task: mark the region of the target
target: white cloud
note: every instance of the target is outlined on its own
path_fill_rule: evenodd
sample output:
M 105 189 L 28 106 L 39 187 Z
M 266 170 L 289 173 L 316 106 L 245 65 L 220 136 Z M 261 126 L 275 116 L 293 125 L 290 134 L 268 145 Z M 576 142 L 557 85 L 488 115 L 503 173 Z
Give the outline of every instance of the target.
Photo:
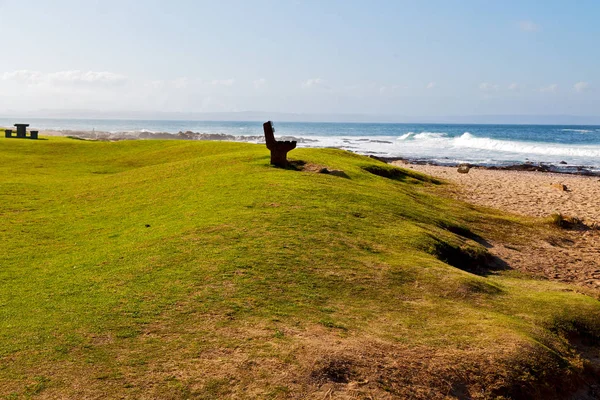
M 540 88 L 540 92 L 547 93 L 553 93 L 557 92 L 558 88 L 558 84 L 550 84 L 550 85 Z
M 309 79 L 303 82 L 302 85 L 302 86 L 306 88 L 319 87 L 324 87 L 326 81 L 320 78 L 312 78 L 314 79 Z
M 102 84 L 120 84 L 126 81 L 126 77 L 122 75 L 110 72 L 103 72 L 89 71 L 85 72 L 77 70 L 71 70 L 69 71 L 63 71 L 47 74 L 47 79 L 52 82 L 59 83 L 84 83 L 93 84 L 97 83 Z
M 485 91 L 494 91 L 499 89 L 499 87 L 497 84 L 487 83 L 489 82 L 484 82 L 479 84 L 479 89 Z
M 144 86 L 148 87 L 152 89 L 161 89 L 165 87 L 165 81 L 161 80 L 154 80 L 144 84 Z
M 541 30 L 541 27 L 537 24 L 532 21 L 528 20 L 523 20 L 518 23 L 520 30 L 527 32 L 536 32 Z
M 214 86 L 229 86 L 227 87 L 233 86 L 233 85 L 235 82 L 235 80 L 231 78 L 230 79 L 218 80 L 214 80 L 210 81 L 210 84 Z
M 434 81 L 430 82 L 426 85 L 426 89 L 432 89 L 436 87 L 436 82 L 432 82 Z
M 516 83 L 512 83 L 508 85 L 508 90 L 514 91 L 519 89 L 519 85 Z
M 404 85 L 389 85 L 387 86 L 382 86 L 379 88 L 379 92 L 380 94 L 389 93 L 395 92 L 399 90 L 405 89 L 408 87 Z
M 182 78 L 178 78 L 172 81 L 172 86 L 177 89 L 183 89 L 189 87 L 191 83 L 189 78 L 185 77 L 180 77 Z
M 51 73 L 43 73 L 38 71 L 18 70 L 19 71 L 6 72 L 2 75 L 2 79 L 22 83 L 33 85 L 40 84 L 51 84 L 55 85 L 74 84 L 90 84 L 115 85 L 124 83 L 127 79 L 125 76 L 110 72 L 83 71 L 75 70 L 60 71 Z
M 261 78 L 253 81 L 253 86 L 254 84 L 255 89 L 259 89 L 260 88 L 266 84 L 266 80 L 265 78 Z
M 144 86 L 154 89 L 178 89 L 180 90 L 185 89 L 190 90 L 209 89 L 213 87 L 230 87 L 234 85 L 236 79 L 223 79 L 203 80 L 198 78 L 180 77 L 179 78 L 167 80 L 155 80 L 144 83 Z
M 43 77 L 42 73 L 37 71 L 23 70 L 16 70 L 18 71 L 6 72 L 2 75 L 2 80 L 9 81 L 14 81 L 20 83 L 35 84 L 41 81 Z
M 585 82 L 581 81 L 582 82 L 577 82 L 574 86 L 575 91 L 579 92 L 580 93 L 586 91 L 589 87 L 590 86 L 589 82 Z

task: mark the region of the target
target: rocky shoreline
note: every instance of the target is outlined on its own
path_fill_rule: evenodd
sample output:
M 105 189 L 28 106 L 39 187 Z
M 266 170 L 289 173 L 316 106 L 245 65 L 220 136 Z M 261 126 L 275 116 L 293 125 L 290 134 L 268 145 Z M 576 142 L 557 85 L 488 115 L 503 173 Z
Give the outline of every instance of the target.
M 527 162 L 523 163 L 503 165 L 491 165 L 463 163 L 436 163 L 429 160 L 416 160 L 398 157 L 381 157 L 372 155 L 369 157 L 391 164 L 397 164 L 399 163 L 411 165 L 427 165 L 443 167 L 452 167 L 457 168 L 461 166 L 467 166 L 474 169 L 509 171 L 540 172 L 588 176 L 600 176 L 600 171 L 595 171 L 586 166 L 568 165 L 562 161 L 557 164 Z
M 132 131 L 126 132 L 88 131 L 78 130 L 48 130 L 40 132 L 42 135 L 55 136 L 66 136 L 84 140 L 107 141 L 136 140 L 190 140 L 213 141 L 227 141 L 253 143 L 264 143 L 264 135 L 239 136 L 221 133 L 202 133 L 190 131 L 181 131 L 175 134 L 166 132 Z M 467 164 L 470 168 L 492 170 L 541 172 L 589 176 L 600 176 L 600 171 L 596 171 L 587 166 L 569 165 L 561 161 L 556 164 L 527 162 L 507 165 Z M 372 158 L 388 163 L 402 163 L 416 165 L 431 165 L 447 167 L 458 167 L 460 163 L 438 163 L 424 159 L 411 159 L 403 157 L 387 157 L 370 154 L 365 154 Z M 298 143 L 313 143 L 319 140 L 290 136 L 280 136 L 280 140 L 296 141 Z
M 221 133 L 202 133 L 190 131 L 181 131 L 175 134 L 167 132 L 134 131 L 126 132 L 89 131 L 75 130 L 61 130 L 59 131 L 43 131 L 41 134 L 51 136 L 64 136 L 87 140 L 104 141 L 139 140 L 191 140 L 214 141 L 228 141 L 258 143 L 264 143 L 264 135 L 243 136 L 239 136 Z M 316 140 L 286 136 L 280 136 L 281 140 L 293 140 L 301 143 L 316 142 Z

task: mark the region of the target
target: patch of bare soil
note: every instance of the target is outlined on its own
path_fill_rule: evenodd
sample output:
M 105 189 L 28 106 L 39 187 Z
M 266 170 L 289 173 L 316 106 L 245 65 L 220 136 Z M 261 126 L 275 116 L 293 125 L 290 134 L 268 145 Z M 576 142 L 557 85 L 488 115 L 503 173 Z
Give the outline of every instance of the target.
M 309 163 L 305 163 L 304 161 L 293 160 L 289 162 L 291 168 L 302 171 L 316 173 L 331 175 L 346 178 L 350 177 L 343 171 L 334 169 L 321 165 Z
M 428 165 L 407 165 L 399 162 L 399 166 L 416 170 L 453 182 L 455 185 L 447 191 L 451 196 L 473 204 L 499 209 L 517 214 L 535 217 L 548 217 L 554 214 L 559 214 L 581 220 L 583 223 L 570 230 L 553 230 L 542 236 L 528 238 L 523 245 L 508 245 L 501 243 L 492 243 L 493 247 L 489 249 L 492 254 L 505 261 L 511 268 L 562 282 L 573 283 L 594 290 L 596 296 L 600 296 L 600 229 L 600 179 L 596 177 L 579 176 L 538 172 L 491 170 L 473 168 L 467 173 L 459 173 L 457 168 Z
M 93 399 L 97 398 L 216 399 L 424 399 L 559 399 L 579 386 L 582 367 L 573 359 L 573 368 L 565 369 L 560 359 L 524 343 L 510 340 L 491 349 L 452 349 L 412 348 L 401 344 L 378 341 L 368 337 L 341 337 L 331 330 L 318 326 L 285 331 L 286 340 L 272 341 L 272 330 L 248 326 L 242 329 L 214 328 L 214 338 L 185 328 L 173 336 L 169 328 L 154 327 L 152 334 L 137 338 L 144 349 L 131 353 L 129 348 L 99 345 L 119 362 L 112 370 L 104 371 L 89 365 L 61 363 L 57 371 L 57 365 L 40 366 L 39 375 L 52 376 L 53 385 L 38 393 L 38 398 L 52 399 L 65 398 Z M 544 364 L 545 375 L 540 377 L 530 368 Z M 161 343 L 160 350 L 153 348 L 157 341 Z M 554 385 L 544 385 L 550 379 Z
M 512 267 L 518 270 L 543 276 L 549 279 L 580 285 L 598 291 L 595 295 L 600 297 L 600 230 L 589 230 L 581 232 L 561 232 L 559 237 L 549 236 L 532 240 L 525 245 L 504 245 L 500 243 L 494 243 L 494 247 L 490 249 L 493 254 L 501 258 Z

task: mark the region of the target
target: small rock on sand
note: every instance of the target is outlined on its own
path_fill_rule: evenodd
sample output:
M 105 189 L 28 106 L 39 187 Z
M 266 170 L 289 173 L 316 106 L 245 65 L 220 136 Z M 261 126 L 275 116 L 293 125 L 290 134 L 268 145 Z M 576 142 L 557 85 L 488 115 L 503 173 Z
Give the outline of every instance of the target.
M 458 167 L 457 172 L 460 173 L 466 174 L 467 173 L 470 171 L 471 167 L 469 164 L 460 164 Z
M 567 186 L 561 183 L 552 183 L 551 186 L 556 189 L 562 191 L 566 191 L 568 190 Z

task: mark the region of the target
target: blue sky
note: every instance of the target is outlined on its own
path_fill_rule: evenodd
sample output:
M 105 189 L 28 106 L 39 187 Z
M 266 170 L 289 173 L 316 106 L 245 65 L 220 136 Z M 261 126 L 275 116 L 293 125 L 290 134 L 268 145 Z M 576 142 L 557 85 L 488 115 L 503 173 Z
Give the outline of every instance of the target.
M 0 112 L 45 109 L 68 109 L 177 112 L 260 111 L 308 113 L 348 113 L 426 116 L 507 114 L 580 115 L 600 116 L 600 53 L 596 50 L 600 34 L 600 2 L 596 1 L 353 1 L 186 1 L 0 0 L 3 29 L 1 40 L 4 55 L 0 71 Z

